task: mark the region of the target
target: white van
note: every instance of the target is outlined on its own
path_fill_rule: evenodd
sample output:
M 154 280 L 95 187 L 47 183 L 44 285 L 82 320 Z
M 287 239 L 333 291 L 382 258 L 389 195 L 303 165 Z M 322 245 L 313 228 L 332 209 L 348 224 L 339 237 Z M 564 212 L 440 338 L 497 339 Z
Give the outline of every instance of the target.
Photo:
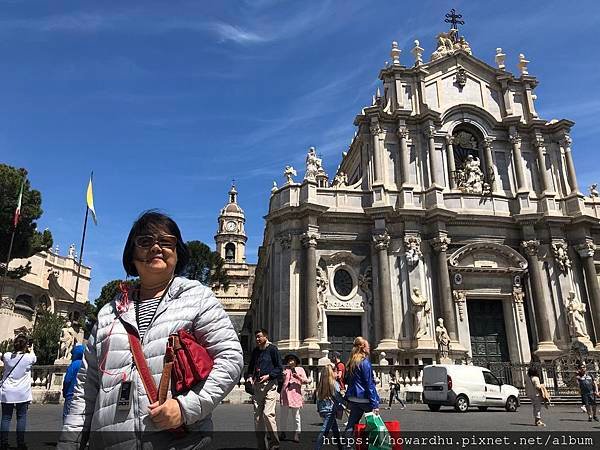
M 457 411 L 466 412 L 470 406 L 476 406 L 484 412 L 489 407 L 502 407 L 511 412 L 516 411 L 519 405 L 519 392 L 517 388 L 508 384 L 504 384 L 486 368 L 469 365 L 443 365 L 431 365 L 424 367 L 422 380 L 423 388 L 423 403 L 427 404 L 431 411 L 438 411 L 442 405 L 447 406 L 453 406 Z

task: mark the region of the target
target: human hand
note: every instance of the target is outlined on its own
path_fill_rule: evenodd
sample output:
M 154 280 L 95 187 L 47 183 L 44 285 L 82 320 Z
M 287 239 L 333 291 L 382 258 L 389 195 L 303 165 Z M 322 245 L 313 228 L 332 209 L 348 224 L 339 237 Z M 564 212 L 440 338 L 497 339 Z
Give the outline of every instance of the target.
M 377 415 L 380 415 L 380 411 L 379 408 L 374 408 L 372 412 Z
M 259 382 L 261 383 L 265 382 L 269 380 L 269 375 L 264 375 L 259 378 Z
M 158 402 L 152 403 L 149 407 L 149 414 L 152 420 L 157 427 L 164 429 L 176 428 L 182 425 L 184 421 L 179 403 L 176 399 L 167 399 L 161 406 Z

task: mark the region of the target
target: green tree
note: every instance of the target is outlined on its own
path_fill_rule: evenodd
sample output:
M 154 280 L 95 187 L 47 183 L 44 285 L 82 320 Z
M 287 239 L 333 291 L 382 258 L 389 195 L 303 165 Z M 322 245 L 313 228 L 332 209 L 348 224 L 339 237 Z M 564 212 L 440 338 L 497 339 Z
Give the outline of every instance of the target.
M 66 323 L 66 318 L 40 306 L 37 311 L 37 315 L 32 334 L 34 349 L 37 359 L 37 364 L 44 365 L 48 365 L 53 364 L 58 355 L 59 343 L 61 336 L 61 331 Z
M 210 286 L 217 284 L 227 287 L 229 282 L 224 266 L 225 262 L 218 252 L 214 252 L 205 244 L 200 241 L 190 241 L 186 243 L 190 252 L 190 260 L 183 273 L 187 278 L 197 280 L 206 285 Z
M 53 244 L 52 235 L 49 230 L 37 231 L 36 220 L 40 218 L 43 212 L 41 208 L 42 201 L 40 192 L 31 188 L 30 183 L 26 180 L 23 191 L 20 220 L 16 228 L 14 241 L 11 255 L 11 259 L 18 258 L 27 258 L 41 251 L 48 250 Z M 3 275 L 7 259 L 11 236 L 13 229 L 13 218 L 22 181 L 27 174 L 26 169 L 19 169 L 0 163 L 0 269 Z M 31 265 L 29 262 L 25 265 L 8 271 L 8 276 L 12 278 L 20 278 L 30 272 Z

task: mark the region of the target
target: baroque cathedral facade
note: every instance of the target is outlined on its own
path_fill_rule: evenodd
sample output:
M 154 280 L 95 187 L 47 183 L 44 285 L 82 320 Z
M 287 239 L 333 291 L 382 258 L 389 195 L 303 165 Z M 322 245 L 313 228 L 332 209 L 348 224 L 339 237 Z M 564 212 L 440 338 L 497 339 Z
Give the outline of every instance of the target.
M 363 108 L 354 120 L 355 136 L 330 184 L 314 149 L 308 151 L 304 180 L 294 181 L 294 168 L 286 167 L 286 184 L 272 189 L 249 314 L 253 328 L 266 327 L 280 350 L 297 352 L 305 363 L 315 363 L 327 348 L 348 353 L 355 335 L 368 338 L 376 354 L 394 364 L 424 364 L 440 359 L 435 327 L 444 326 L 450 339 L 449 358 L 455 362 L 492 363 L 528 363 L 534 359 L 549 361 L 567 351 L 574 342 L 585 345 L 592 355 L 600 352 L 600 293 L 596 247 L 600 242 L 600 199 L 594 186 L 586 196 L 579 187 L 572 156 L 574 145 L 569 134 L 574 123 L 565 119 L 548 121 L 539 117 L 535 106 L 537 79 L 528 72 L 528 60 L 519 54 L 517 75 L 507 71 L 503 50 L 497 48 L 494 67 L 473 55 L 469 45 L 456 28 L 437 36 L 437 48 L 426 63 L 418 41 L 413 45 L 411 65 L 402 65 L 398 43 L 392 43 L 391 60 L 379 73 L 381 85 L 371 104 Z

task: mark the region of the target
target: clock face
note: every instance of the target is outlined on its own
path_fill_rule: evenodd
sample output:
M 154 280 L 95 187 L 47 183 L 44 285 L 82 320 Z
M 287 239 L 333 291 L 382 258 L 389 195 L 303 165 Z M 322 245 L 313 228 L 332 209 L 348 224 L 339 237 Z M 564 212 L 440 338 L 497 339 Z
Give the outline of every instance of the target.
M 236 230 L 237 227 L 235 222 L 232 221 L 228 221 L 225 226 L 225 229 L 228 231 L 232 231 Z

